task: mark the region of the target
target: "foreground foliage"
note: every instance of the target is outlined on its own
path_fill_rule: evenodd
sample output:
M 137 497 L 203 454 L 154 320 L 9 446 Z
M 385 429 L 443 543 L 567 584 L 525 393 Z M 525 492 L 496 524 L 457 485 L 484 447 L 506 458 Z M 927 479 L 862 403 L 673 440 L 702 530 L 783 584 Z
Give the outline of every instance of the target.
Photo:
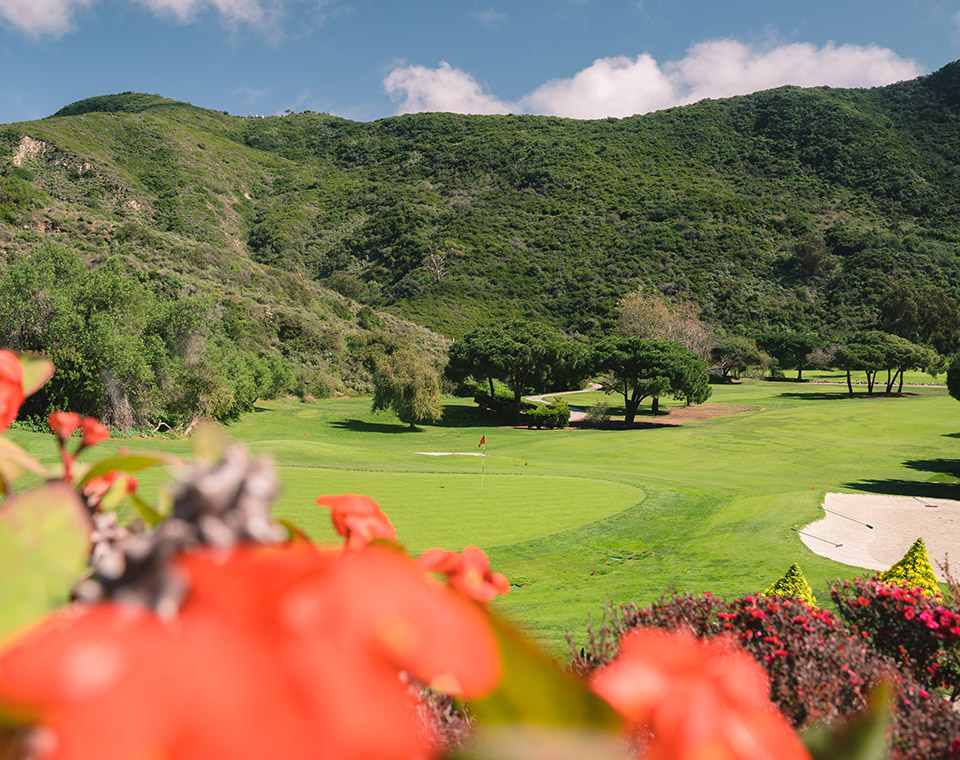
M 43 504 L 82 520 L 44 526 L 44 531 L 75 536 L 74 560 L 89 552 L 89 569 L 73 588 L 75 599 L 32 627 L 3 607 L 4 639 L 0 654 L 0 748 L 4 756 L 119 760 L 155 754 L 173 758 L 343 757 L 371 760 L 449 755 L 464 738 L 467 720 L 450 720 L 449 696 L 464 701 L 473 721 L 469 749 L 471 757 L 550 756 L 573 740 L 582 757 L 622 758 L 621 732 L 647 758 L 808 758 L 808 750 L 769 701 L 767 676 L 734 641 L 642 630 L 626 637 L 620 657 L 585 683 L 565 672 L 484 606 L 510 585 L 478 548 L 428 550 L 415 561 L 395 542 L 396 530 L 371 498 L 350 494 L 319 496 L 344 544 L 341 550 L 316 548 L 292 523 L 281 527 L 269 515 L 278 487 L 272 468 L 208 427 L 195 436 L 195 463 L 179 473 L 177 486 L 155 506 L 142 501 L 129 471 L 171 462 L 155 456 L 128 455 L 81 464 L 110 434 L 103 424 L 72 412 L 56 412 L 47 419 L 62 453 L 59 466 L 48 473 L 12 444 L 0 448 L 0 469 L 7 497 L 0 518 L 20 520 L 19 530 L 3 540 L 35 546 L 40 524 L 19 518 Z M 0 400 L 10 422 L 19 404 L 51 376 L 51 364 L 0 351 Z M 40 574 L 63 592 L 71 580 L 58 570 L 60 559 L 42 555 L 39 564 L 9 563 L 0 579 L 0 594 L 20 588 L 26 574 Z M 51 480 L 30 496 L 10 495 L 20 466 L 37 470 Z M 749 600 L 743 611 L 755 622 L 794 602 Z M 143 522 L 122 527 L 110 509 L 126 497 L 133 501 Z M 882 732 L 882 710 L 867 717 Z M 838 745 L 838 758 L 863 742 Z M 828 613 L 814 613 L 811 618 L 831 625 Z

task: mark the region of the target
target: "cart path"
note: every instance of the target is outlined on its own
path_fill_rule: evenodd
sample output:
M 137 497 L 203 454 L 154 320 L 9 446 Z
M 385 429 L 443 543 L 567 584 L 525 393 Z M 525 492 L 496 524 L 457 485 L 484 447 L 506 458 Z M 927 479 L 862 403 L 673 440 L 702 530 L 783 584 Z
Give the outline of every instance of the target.
M 596 391 L 602 389 L 602 384 L 591 382 L 589 387 L 584 389 L 550 393 L 543 394 L 524 397 L 526 401 L 533 403 L 547 403 L 545 399 L 582 393 L 586 393 Z M 570 416 L 570 421 L 575 421 L 584 419 L 587 414 L 583 411 L 571 409 Z

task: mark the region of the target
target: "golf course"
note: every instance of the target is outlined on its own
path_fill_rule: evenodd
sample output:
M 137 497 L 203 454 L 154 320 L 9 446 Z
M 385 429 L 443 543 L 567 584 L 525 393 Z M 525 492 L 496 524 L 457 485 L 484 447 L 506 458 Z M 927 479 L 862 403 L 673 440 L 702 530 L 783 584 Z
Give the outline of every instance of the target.
M 505 574 L 514 588 L 493 605 L 560 654 L 566 630 L 581 638 L 588 615 L 597 620 L 607 602 L 649 602 L 672 588 L 731 596 L 761 591 L 797 561 L 820 599 L 827 601 L 832 580 L 857 575 L 859 570 L 817 556 L 804 546 L 796 531 L 823 515 L 819 507 L 826 492 L 863 492 L 950 498 L 960 497 L 960 406 L 942 387 L 908 387 L 902 396 L 848 397 L 845 385 L 750 380 L 714 388 L 709 405 L 735 405 L 737 412 L 660 426 L 668 417 L 641 416 L 639 429 L 533 430 L 485 425 L 470 400 L 444 397 L 444 422 L 411 431 L 391 414 L 371 414 L 369 398 L 338 398 L 315 402 L 269 401 L 225 428 L 230 438 L 275 461 L 282 487 L 275 513 L 291 520 L 320 542 L 336 542 L 327 511 L 313 503 L 319 494 L 354 492 L 374 496 L 397 528 L 399 539 L 413 555 L 436 545 L 455 550 L 474 543 L 488 552 L 493 568 Z M 120 449 L 188 454 L 189 440 L 158 437 L 109 440 L 97 455 Z M 57 450 L 50 436 L 18 429 L 8 435 L 35 457 L 52 463 Z M 149 499 L 169 473 L 150 471 L 139 473 L 142 494 Z M 568 401 L 588 406 L 604 399 L 615 416 L 619 397 L 592 392 Z M 476 455 L 485 436 L 485 459 Z

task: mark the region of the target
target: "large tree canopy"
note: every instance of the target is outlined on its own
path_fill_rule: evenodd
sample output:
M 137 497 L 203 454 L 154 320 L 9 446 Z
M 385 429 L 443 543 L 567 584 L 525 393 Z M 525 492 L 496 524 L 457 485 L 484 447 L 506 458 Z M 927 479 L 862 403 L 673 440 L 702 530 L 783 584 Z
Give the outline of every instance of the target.
M 499 379 L 509 383 L 514 393 L 515 413 L 519 417 L 522 395 L 528 386 L 544 387 L 551 379 L 575 375 L 576 365 L 584 366 L 582 352 L 577 344 L 548 324 L 519 319 L 502 324 L 490 325 L 476 329 L 454 343 L 450 350 L 446 373 L 453 381 L 462 381 L 468 377 L 489 382 L 491 395 L 494 395 L 493 379 Z
M 843 346 L 838 349 L 835 359 L 837 366 L 847 371 L 848 392 L 853 393 L 850 374 L 851 370 L 863 370 L 867 377 L 868 393 L 872 393 L 878 374 L 885 370 L 887 374 L 885 389 L 886 394 L 891 393 L 894 385 L 899 382 L 898 392 L 902 391 L 905 370 L 918 369 L 926 371 L 936 370 L 942 361 L 936 351 L 926 346 L 918 345 L 900 336 L 875 330 L 857 333 Z
M 687 403 L 702 403 L 710 396 L 706 363 L 692 351 L 672 341 L 619 336 L 613 336 L 602 341 L 595 346 L 593 365 L 596 370 L 608 374 L 614 386 L 623 394 L 626 412 L 625 423 L 633 424 L 640 402 L 648 396 L 654 397 L 653 407 L 656 412 L 658 397 L 668 394 L 686 399 Z

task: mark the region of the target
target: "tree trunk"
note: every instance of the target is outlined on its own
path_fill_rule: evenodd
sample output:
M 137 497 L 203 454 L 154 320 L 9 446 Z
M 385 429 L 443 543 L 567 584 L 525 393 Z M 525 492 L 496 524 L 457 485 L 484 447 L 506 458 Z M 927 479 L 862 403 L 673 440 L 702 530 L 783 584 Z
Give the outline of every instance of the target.
M 852 397 L 853 393 L 851 375 L 851 370 L 847 368 L 846 373 L 846 377 L 849 395 Z
M 629 426 L 633 424 L 638 403 L 631 404 L 631 399 L 627 389 L 626 383 L 625 382 L 623 394 L 625 405 L 625 424 Z
M 802 380 L 803 361 L 803 357 L 798 357 L 798 369 L 797 382 L 801 382 Z
M 889 367 L 887 370 L 887 377 L 885 390 L 885 394 L 889 395 L 891 392 L 893 384 L 893 379 L 891 375 L 891 370 Z
M 491 375 L 488 379 L 489 383 L 490 393 L 491 399 L 495 397 L 494 382 L 494 381 Z
M 654 396 L 652 400 L 651 411 L 654 415 L 659 413 L 659 396 Z
M 876 374 L 874 371 L 866 370 L 866 374 L 868 387 L 868 394 L 872 396 L 875 379 Z
M 899 370 L 899 380 L 898 393 L 902 393 L 903 386 L 904 382 L 904 368 L 901 367 Z

